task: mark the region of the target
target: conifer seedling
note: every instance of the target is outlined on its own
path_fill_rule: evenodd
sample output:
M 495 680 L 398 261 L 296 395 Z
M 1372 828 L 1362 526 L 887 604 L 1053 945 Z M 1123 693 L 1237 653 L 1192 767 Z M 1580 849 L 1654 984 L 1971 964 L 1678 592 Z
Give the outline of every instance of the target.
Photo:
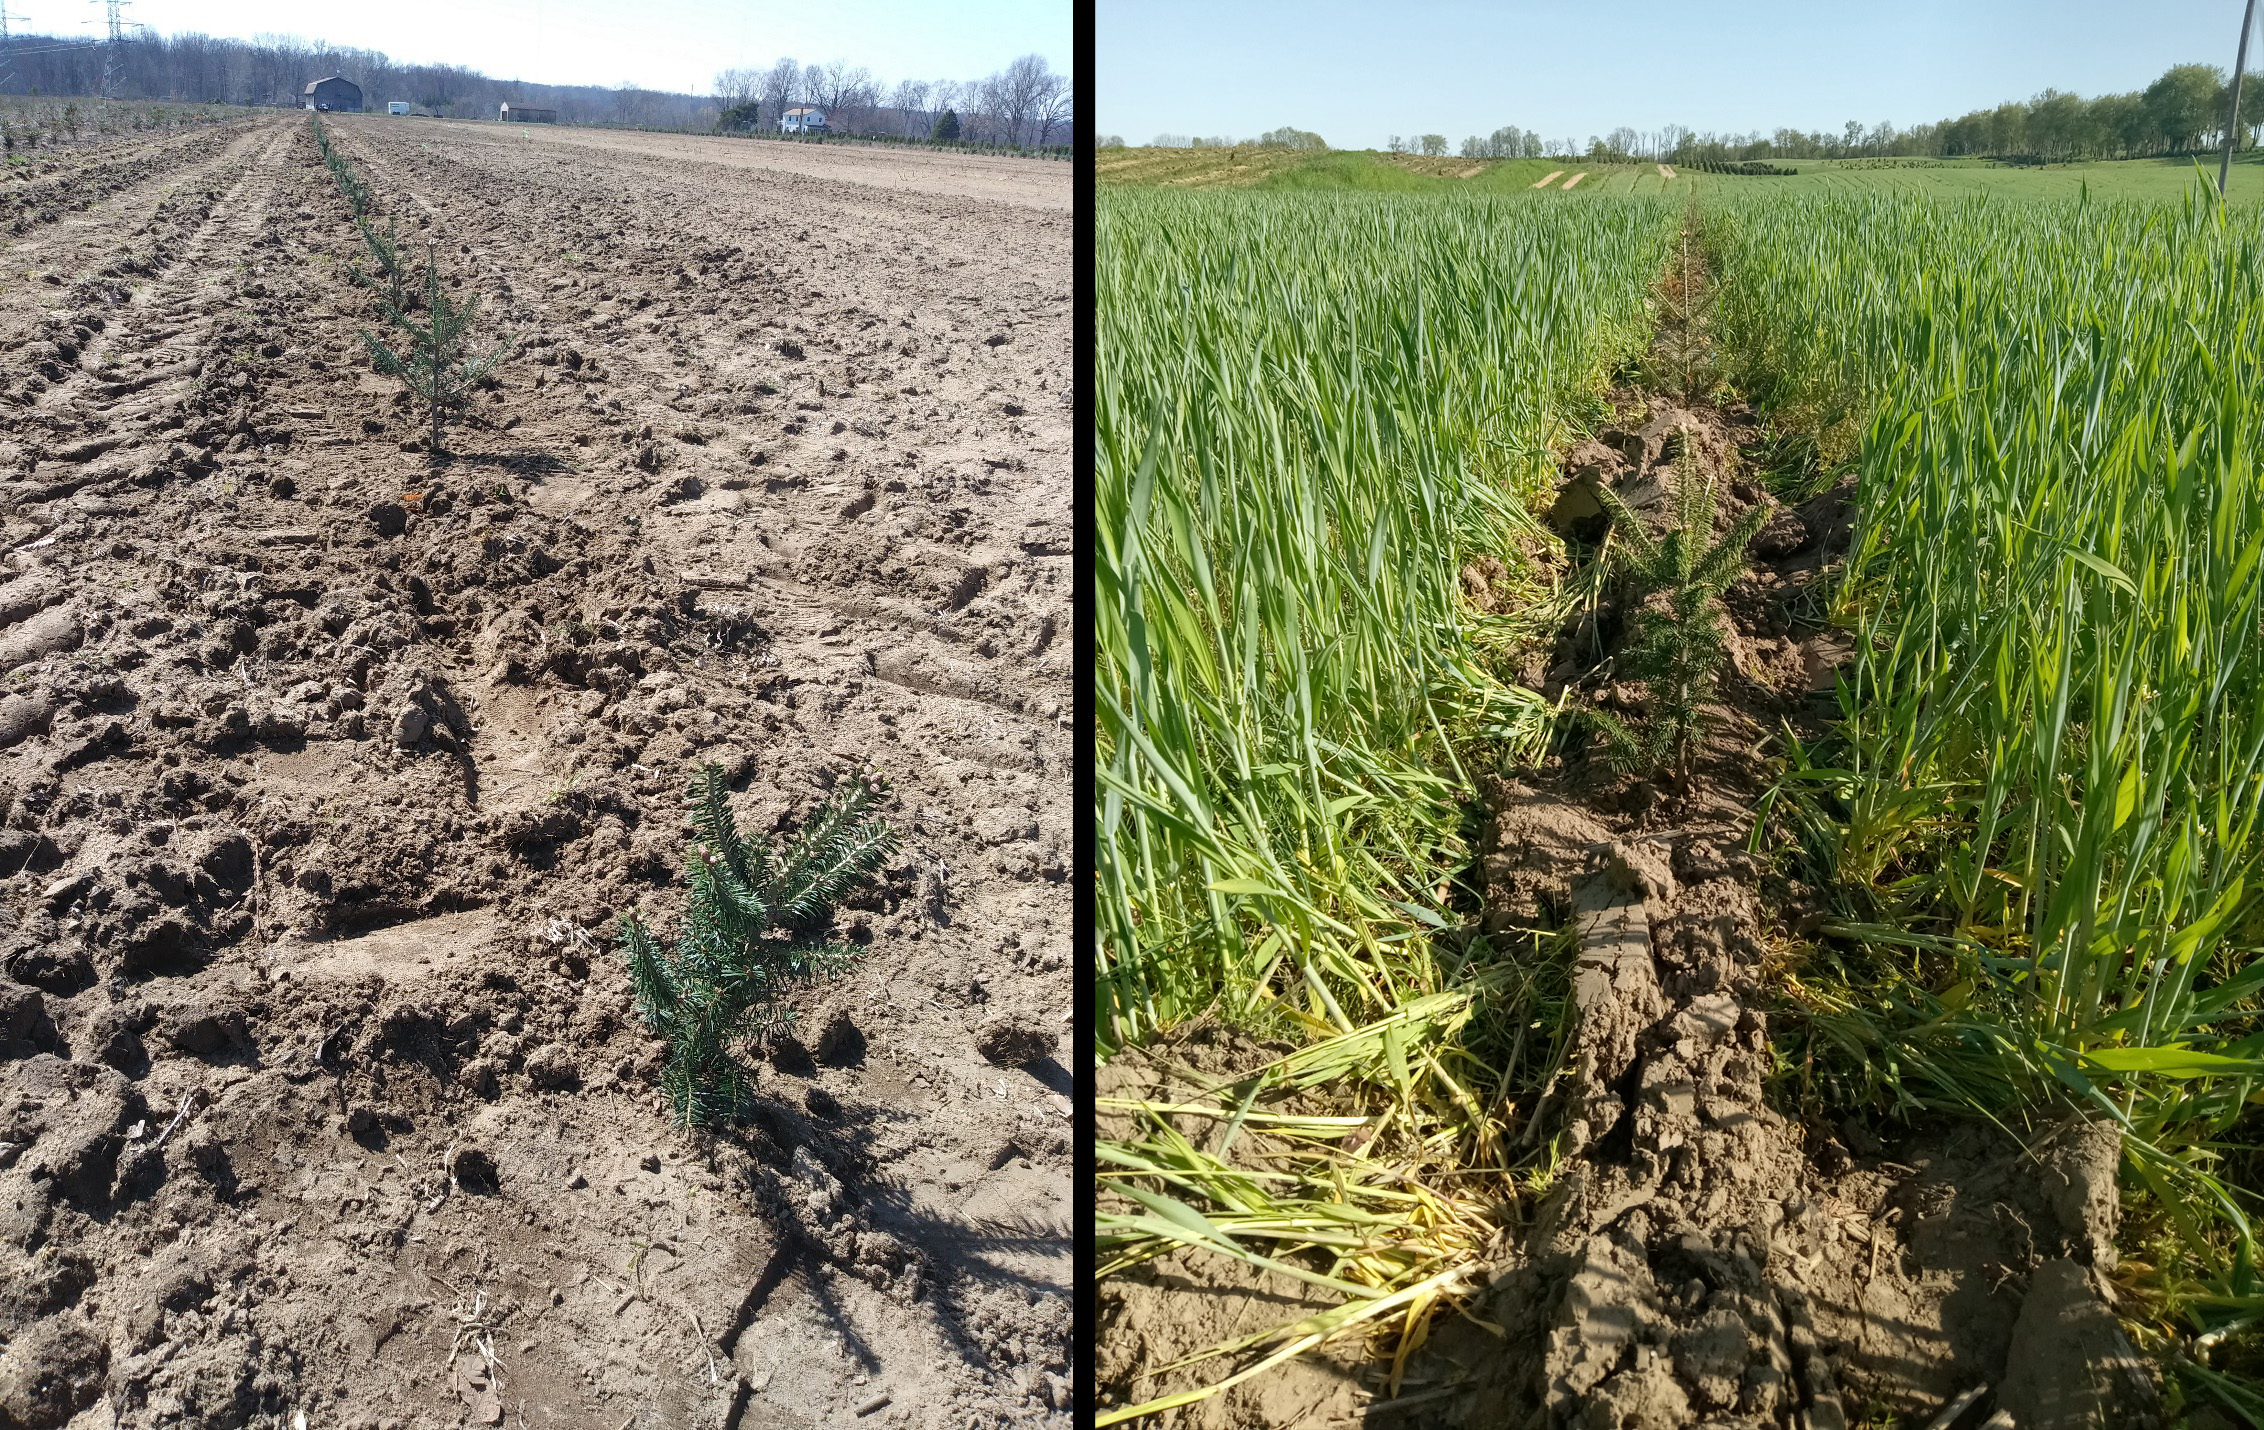
M 1627 656 L 1628 673 L 1648 686 L 1647 714 L 1638 730 L 1605 711 L 1591 710 L 1589 715 L 1610 741 L 1614 763 L 1686 776 L 1690 753 L 1705 724 L 1704 704 L 1712 698 L 1726 649 L 1719 626 L 1719 598 L 1744 570 L 1744 549 L 1769 516 L 1767 506 L 1757 503 L 1726 535 L 1709 546 L 1716 506 L 1713 478 L 1693 473 L 1686 448 L 1678 457 L 1674 520 L 1657 535 L 1607 486 L 1598 493 L 1623 543 L 1624 561 L 1638 583 L 1633 618 L 1634 638 Z
M 407 271 L 401 255 L 396 222 L 389 217 L 386 231 L 380 234 L 366 215 L 357 214 L 355 221 L 374 264 L 374 271 L 365 271 L 357 265 L 349 265 L 349 276 L 358 284 L 371 290 L 380 300 L 405 311 L 409 304 Z
M 783 847 L 744 840 L 735 827 L 722 767 L 705 765 L 691 791 L 697 840 L 686 873 L 690 896 L 683 929 L 672 951 L 663 951 L 639 913 L 623 915 L 621 937 L 640 1015 L 669 1045 L 661 1081 L 678 1125 L 690 1128 L 728 1122 L 746 1102 L 753 1082 L 741 1054 L 791 1023 L 790 992 L 841 974 L 858 950 L 823 933 L 838 902 L 878 872 L 897 849 L 897 837 L 885 820 L 865 817 L 876 786 L 856 777 L 843 781 Z
M 361 334 L 378 373 L 399 379 L 427 409 L 430 425 L 430 449 L 436 458 L 443 450 L 443 423 L 465 411 L 472 391 L 508 356 L 513 345 L 508 338 L 481 357 L 470 356 L 469 334 L 477 313 L 477 295 L 458 301 L 449 296 L 440 278 L 436 247 L 428 240 L 419 316 L 414 316 L 385 292 L 378 293 L 381 315 L 400 336 L 399 352 L 366 330 Z

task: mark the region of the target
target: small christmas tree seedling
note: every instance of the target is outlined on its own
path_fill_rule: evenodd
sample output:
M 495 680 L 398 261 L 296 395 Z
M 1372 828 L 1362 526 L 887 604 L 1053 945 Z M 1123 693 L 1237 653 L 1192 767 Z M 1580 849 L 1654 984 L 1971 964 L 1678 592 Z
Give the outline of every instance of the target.
M 785 1001 L 791 991 L 838 975 L 854 960 L 856 948 L 822 935 L 836 904 L 878 871 L 896 851 L 897 837 L 884 820 L 864 817 L 877 785 L 855 777 L 840 784 L 783 849 L 744 840 L 735 827 L 722 768 L 709 763 L 692 789 L 697 842 L 686 872 L 690 896 L 683 930 L 672 952 L 661 950 L 639 913 L 624 914 L 620 930 L 639 1013 L 669 1045 L 661 1081 L 680 1127 L 708 1126 L 727 1121 L 743 1106 L 753 1086 L 740 1052 L 790 1024 L 792 1011 Z
M 353 281 L 378 295 L 382 304 L 388 302 L 396 309 L 406 310 L 409 305 L 406 267 L 402 260 L 395 221 L 389 217 L 386 231 L 380 235 L 366 215 L 357 215 L 356 223 L 374 263 L 374 272 L 366 272 L 357 265 L 349 265 L 349 275 Z
M 458 302 L 449 296 L 441 280 L 435 244 L 428 240 L 419 319 L 384 292 L 378 293 L 381 316 L 403 339 L 400 352 L 365 330 L 361 335 L 379 374 L 397 378 L 428 408 L 431 451 L 436 458 L 442 452 L 444 422 L 462 413 L 477 385 L 505 360 L 514 345 L 508 338 L 480 358 L 469 355 L 469 333 L 477 314 L 477 296 Z
M 1598 493 L 1624 543 L 1624 560 L 1638 584 L 1628 673 L 1648 686 L 1647 717 L 1638 731 L 1606 712 L 1591 709 L 1589 718 L 1607 735 L 1615 764 L 1686 776 L 1690 753 L 1706 723 L 1705 705 L 1713 696 L 1726 647 L 1719 626 L 1719 598 L 1744 570 L 1744 548 L 1770 515 L 1766 506 L 1758 503 L 1725 535 L 1711 546 L 1716 502 L 1712 478 L 1694 473 L 1686 447 L 1678 457 L 1674 520 L 1656 536 L 1610 487 Z

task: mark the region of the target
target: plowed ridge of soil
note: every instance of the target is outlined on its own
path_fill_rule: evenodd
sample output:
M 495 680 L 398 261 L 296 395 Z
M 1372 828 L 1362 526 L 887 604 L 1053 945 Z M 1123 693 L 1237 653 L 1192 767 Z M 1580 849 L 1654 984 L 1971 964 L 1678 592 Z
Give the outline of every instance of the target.
M 496 332 L 522 345 L 437 467 L 413 447 L 423 424 L 359 353 L 370 305 L 346 273 L 361 244 L 298 116 L 117 149 L 110 186 L 19 231 L 5 266 L 57 278 L 0 287 L 0 1424 L 265 1426 L 990 1424 L 1067 1418 L 1070 1077 L 1057 1058 L 994 1065 L 995 1027 L 1062 1034 L 1068 1007 L 1070 221 L 1065 202 L 998 202 L 1012 178 L 956 185 L 920 156 L 813 148 L 750 170 L 733 141 L 527 142 L 517 129 L 337 117 L 330 127 L 415 250 L 429 239 Z M 670 933 L 680 913 L 686 783 L 710 759 L 732 771 L 742 829 L 789 832 L 838 779 L 877 766 L 904 852 L 836 921 L 866 952 L 847 979 L 812 992 L 762 1069 L 755 1123 L 711 1139 L 671 1132 L 612 935 L 617 913 L 640 904 Z

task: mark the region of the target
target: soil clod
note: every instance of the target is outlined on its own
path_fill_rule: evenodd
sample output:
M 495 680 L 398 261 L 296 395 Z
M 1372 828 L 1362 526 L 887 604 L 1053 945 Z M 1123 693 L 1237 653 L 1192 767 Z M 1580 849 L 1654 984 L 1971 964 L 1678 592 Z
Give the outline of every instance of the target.
M 1024 1067 L 1052 1057 L 1058 1044 L 1057 1034 L 1032 1017 L 1009 1015 L 993 1018 L 984 1024 L 977 1038 L 977 1049 L 985 1059 L 999 1066 Z

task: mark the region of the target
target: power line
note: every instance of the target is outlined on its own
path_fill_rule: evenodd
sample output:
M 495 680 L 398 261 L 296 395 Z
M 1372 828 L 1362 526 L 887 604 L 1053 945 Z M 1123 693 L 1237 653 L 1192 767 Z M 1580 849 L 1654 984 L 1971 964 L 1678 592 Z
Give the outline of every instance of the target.
M 102 40 L 53 42 L 50 37 L 38 36 L 27 37 L 42 43 L 20 44 L 13 39 L 11 23 L 26 18 L 0 9 L 0 92 L 6 92 L 10 84 L 16 83 L 15 60 L 21 57 L 88 50 L 101 45 Z

